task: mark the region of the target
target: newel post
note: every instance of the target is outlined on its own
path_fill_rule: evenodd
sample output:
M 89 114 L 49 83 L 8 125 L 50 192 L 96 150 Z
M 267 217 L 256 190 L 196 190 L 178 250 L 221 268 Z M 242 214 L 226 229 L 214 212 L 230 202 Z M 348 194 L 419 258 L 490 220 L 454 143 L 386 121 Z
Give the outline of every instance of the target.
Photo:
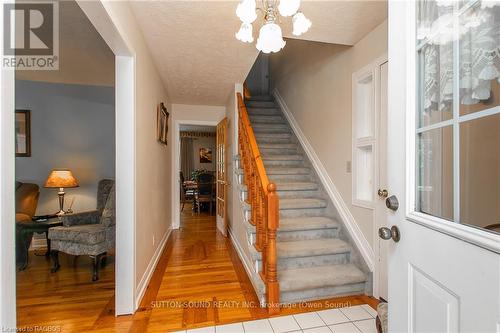
M 276 238 L 276 234 L 279 224 L 279 204 L 276 185 L 273 183 L 269 183 L 267 188 L 268 192 L 268 203 L 267 207 L 268 221 L 267 225 L 266 268 L 267 301 L 268 305 L 268 310 L 270 314 L 275 314 L 280 312 L 279 304 L 279 285 L 277 275 L 277 259 Z

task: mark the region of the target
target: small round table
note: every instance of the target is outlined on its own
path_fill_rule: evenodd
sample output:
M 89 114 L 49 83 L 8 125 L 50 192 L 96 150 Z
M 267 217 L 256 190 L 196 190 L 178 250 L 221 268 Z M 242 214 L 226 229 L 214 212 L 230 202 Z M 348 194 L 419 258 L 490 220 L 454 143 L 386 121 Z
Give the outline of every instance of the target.
M 33 237 L 33 233 L 45 233 L 47 244 L 47 251 L 45 255 L 48 257 L 50 254 L 50 240 L 48 237 L 48 232 L 50 228 L 63 225 L 62 221 L 59 217 L 55 217 L 42 221 L 24 221 L 16 222 L 16 238 L 17 258 L 16 262 L 18 263 L 19 270 L 23 270 L 27 268 L 28 262 L 29 252 L 28 252 L 32 237 Z

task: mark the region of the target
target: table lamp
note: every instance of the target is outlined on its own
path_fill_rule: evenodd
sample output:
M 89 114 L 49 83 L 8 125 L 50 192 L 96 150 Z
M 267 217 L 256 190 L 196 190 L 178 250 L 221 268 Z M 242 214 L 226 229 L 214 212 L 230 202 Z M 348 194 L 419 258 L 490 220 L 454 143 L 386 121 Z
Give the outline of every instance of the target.
M 70 170 L 66 169 L 53 169 L 47 179 L 44 186 L 46 188 L 60 188 L 58 193 L 60 210 L 57 214 L 59 216 L 65 214 L 64 207 L 64 194 L 65 196 L 64 188 L 74 188 L 80 186 Z

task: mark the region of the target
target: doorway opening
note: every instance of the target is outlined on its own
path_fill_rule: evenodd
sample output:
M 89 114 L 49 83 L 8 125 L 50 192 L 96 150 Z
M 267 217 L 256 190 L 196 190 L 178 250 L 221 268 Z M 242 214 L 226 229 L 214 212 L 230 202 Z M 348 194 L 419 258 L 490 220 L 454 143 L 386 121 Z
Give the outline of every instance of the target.
M 180 155 L 179 161 L 180 213 L 191 211 L 193 215 L 195 214 L 199 215 L 203 212 L 214 216 L 216 209 L 216 163 L 217 159 L 216 138 L 216 126 L 181 125 L 179 129 Z
M 115 56 L 76 2 L 67 1 L 59 3 L 59 37 L 61 63 L 58 71 L 16 71 L 15 86 L 15 182 L 16 211 L 15 228 L 16 242 L 17 327 L 32 327 L 64 321 L 64 312 L 56 309 L 78 306 L 90 295 L 98 302 L 106 304 L 112 299 L 115 288 L 115 239 L 116 227 L 115 204 L 116 153 L 115 136 Z M 99 307 L 79 306 L 86 309 L 78 314 L 83 317 L 98 316 Z

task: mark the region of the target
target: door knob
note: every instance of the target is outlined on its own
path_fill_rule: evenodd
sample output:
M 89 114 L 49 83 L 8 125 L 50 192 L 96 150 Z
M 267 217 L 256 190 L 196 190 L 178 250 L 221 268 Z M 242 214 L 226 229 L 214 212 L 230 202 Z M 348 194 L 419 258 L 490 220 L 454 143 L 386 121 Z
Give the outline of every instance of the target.
M 379 237 L 382 239 L 387 240 L 392 238 L 394 242 L 399 242 L 400 238 L 400 233 L 398 227 L 394 225 L 390 229 L 386 227 L 383 227 L 379 228 Z
M 378 193 L 378 196 L 382 198 L 386 198 L 388 195 L 388 191 L 385 189 L 381 190 L 383 189 L 379 189 L 377 193 Z

